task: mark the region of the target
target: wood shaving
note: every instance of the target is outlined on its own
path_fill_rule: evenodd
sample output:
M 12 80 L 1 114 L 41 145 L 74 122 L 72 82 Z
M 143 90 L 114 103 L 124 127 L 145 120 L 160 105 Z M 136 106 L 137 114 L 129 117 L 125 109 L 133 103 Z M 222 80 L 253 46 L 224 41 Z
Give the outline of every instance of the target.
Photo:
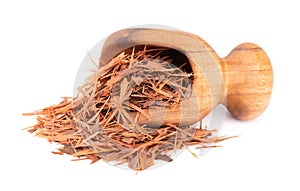
M 112 161 L 118 164 L 127 163 L 129 168 L 136 170 L 143 170 L 154 165 L 155 160 L 171 162 L 170 152 L 196 145 L 200 147 L 214 147 L 216 143 L 229 137 L 214 137 L 215 130 L 209 130 L 201 126 L 195 127 L 184 126 L 179 127 L 175 124 L 169 124 L 155 128 L 139 123 L 130 113 L 135 112 L 147 118 L 151 117 L 143 110 L 149 108 L 172 107 L 190 95 L 193 74 L 179 67 L 174 67 L 172 58 L 165 56 L 167 48 L 148 48 L 144 45 L 143 49 L 134 47 L 128 52 L 122 52 L 104 66 L 99 68 L 87 78 L 83 86 L 78 88 L 79 94 L 75 98 L 65 97 L 59 104 L 50 106 L 38 111 L 24 114 L 37 116 L 37 123 L 28 129 L 29 132 L 53 142 L 58 143 L 63 146 L 53 153 L 58 154 L 66 154 L 74 156 L 77 160 L 90 159 L 93 163 L 101 159 L 108 162 Z M 183 67 L 187 63 L 181 63 Z

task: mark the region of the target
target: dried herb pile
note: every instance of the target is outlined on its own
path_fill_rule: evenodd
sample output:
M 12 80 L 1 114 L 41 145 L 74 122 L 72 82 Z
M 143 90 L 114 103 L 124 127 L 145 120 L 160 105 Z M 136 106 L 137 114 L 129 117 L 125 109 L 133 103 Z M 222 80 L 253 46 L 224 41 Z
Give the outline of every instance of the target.
M 99 160 L 112 161 L 117 165 L 127 163 L 129 168 L 136 170 L 143 170 L 153 165 L 155 160 L 172 161 L 169 152 L 195 145 L 202 147 L 215 147 L 215 143 L 228 138 L 226 137 L 214 137 L 215 131 L 200 127 L 179 127 L 174 124 L 169 124 L 159 127 L 149 127 L 145 124 L 139 124 L 137 119 L 140 114 L 149 119 L 151 117 L 143 110 L 150 108 L 172 107 L 190 95 L 193 74 L 185 70 L 184 65 L 187 63 L 182 63 L 179 67 L 175 67 L 172 58 L 165 55 L 169 50 L 165 48 L 147 48 L 139 49 L 132 48 L 119 54 L 107 64 L 93 72 L 86 80 L 83 86 L 78 88 L 79 94 L 75 98 L 63 97 L 62 102 L 32 113 L 27 113 L 23 115 L 35 115 L 38 122 L 33 126 L 28 128 L 28 131 L 48 140 L 62 145 L 55 154 L 68 154 L 78 158 L 76 160 L 90 159 L 93 163 Z

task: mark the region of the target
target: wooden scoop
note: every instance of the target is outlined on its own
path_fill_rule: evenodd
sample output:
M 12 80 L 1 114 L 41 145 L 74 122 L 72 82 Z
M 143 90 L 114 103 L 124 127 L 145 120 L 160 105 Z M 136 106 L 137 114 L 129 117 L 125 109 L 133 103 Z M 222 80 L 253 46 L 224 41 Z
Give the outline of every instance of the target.
M 173 108 L 166 108 L 157 110 L 151 109 L 143 110 L 149 114 L 150 120 L 141 115 L 138 116 L 138 122 L 144 124 L 151 126 L 159 126 L 169 123 L 181 125 L 188 125 L 196 123 L 207 115 L 219 104 L 224 104 L 235 119 L 243 120 L 249 120 L 254 118 L 261 114 L 266 108 L 269 102 L 270 96 L 272 91 L 273 77 L 272 67 L 269 59 L 265 52 L 257 45 L 250 43 L 244 43 L 234 48 L 230 54 L 222 60 L 209 45 L 204 40 L 197 36 L 192 34 L 180 31 L 153 29 L 135 28 L 118 31 L 109 36 L 103 45 L 100 60 L 100 65 L 106 64 L 119 53 L 131 47 L 139 45 L 148 45 L 172 48 L 182 53 L 187 57 L 193 71 L 194 76 L 192 84 L 192 96 L 183 100 Z M 135 116 L 136 112 L 131 114 Z

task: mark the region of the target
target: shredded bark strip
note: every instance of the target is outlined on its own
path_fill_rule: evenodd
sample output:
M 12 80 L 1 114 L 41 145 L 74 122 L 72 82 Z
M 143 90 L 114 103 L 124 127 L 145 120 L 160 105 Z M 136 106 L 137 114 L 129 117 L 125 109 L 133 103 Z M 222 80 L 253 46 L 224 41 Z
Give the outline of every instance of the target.
M 65 96 L 59 104 L 50 106 L 38 111 L 24 114 L 36 116 L 37 122 L 34 126 L 28 128 L 29 132 L 53 142 L 58 143 L 63 146 L 53 153 L 58 154 L 68 154 L 74 156 L 77 160 L 90 159 L 93 163 L 101 159 L 108 162 L 112 161 L 118 164 L 127 163 L 129 168 L 136 170 L 143 170 L 153 165 L 155 160 L 172 161 L 169 152 L 195 145 L 199 147 L 215 147 L 216 143 L 229 137 L 214 137 L 216 131 L 201 127 L 179 126 L 175 124 L 169 124 L 154 128 L 138 122 L 130 113 L 134 112 L 149 119 L 151 117 L 143 110 L 150 108 L 172 107 L 191 95 L 193 73 L 185 69 L 186 63 L 181 63 L 179 67 L 174 65 L 172 58 L 166 55 L 170 50 L 166 48 L 144 48 L 135 48 L 122 52 L 104 66 L 99 68 L 90 75 L 82 86 L 78 88 L 78 95 L 73 98 Z

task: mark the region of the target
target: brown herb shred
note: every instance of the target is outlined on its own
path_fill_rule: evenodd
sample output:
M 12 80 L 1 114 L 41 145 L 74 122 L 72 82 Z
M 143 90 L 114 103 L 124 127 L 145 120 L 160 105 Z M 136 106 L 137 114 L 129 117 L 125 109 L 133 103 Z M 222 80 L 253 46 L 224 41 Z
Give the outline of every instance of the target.
M 90 159 L 93 163 L 101 159 L 105 161 L 112 161 L 118 164 L 127 163 L 129 168 L 136 170 L 143 170 L 153 165 L 155 160 L 172 161 L 169 152 L 195 145 L 202 147 L 215 147 L 215 143 L 228 138 L 214 136 L 215 130 L 208 130 L 207 128 L 186 126 L 180 127 L 170 124 L 155 128 L 140 124 L 129 113 L 134 112 L 149 118 L 148 114 L 142 110 L 148 108 L 173 107 L 190 94 L 192 73 L 185 72 L 184 68 L 174 67 L 171 57 L 162 56 L 161 52 L 169 51 L 165 48 L 145 48 L 139 50 L 132 47 L 131 51 L 121 53 L 104 66 L 100 67 L 87 78 L 83 86 L 78 88 L 79 94 L 74 98 L 64 97 L 60 103 L 26 115 L 35 115 L 38 122 L 33 126 L 28 128 L 28 132 L 62 145 L 54 154 L 68 154 L 78 158 L 74 160 Z

